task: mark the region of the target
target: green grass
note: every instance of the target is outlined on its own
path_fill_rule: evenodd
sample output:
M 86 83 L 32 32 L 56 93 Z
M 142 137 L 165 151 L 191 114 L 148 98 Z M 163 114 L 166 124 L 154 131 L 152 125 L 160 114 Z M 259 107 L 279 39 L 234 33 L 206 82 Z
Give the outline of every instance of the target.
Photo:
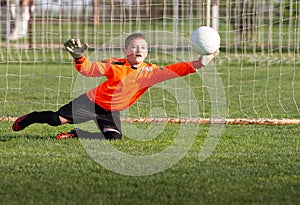
M 175 165 L 164 171 L 147 176 L 128 176 L 116 173 L 98 164 L 88 153 L 78 139 L 61 141 L 54 140 L 57 133 L 71 129 L 70 125 L 55 128 L 44 125 L 34 125 L 18 133 L 11 132 L 11 122 L 0 122 L 0 204 L 164 204 L 295 204 L 299 202 L 300 180 L 300 171 L 299 126 L 226 126 L 212 154 L 205 161 L 199 161 L 199 154 L 208 133 L 209 125 L 201 125 L 194 142 L 184 157 Z M 292 96 L 291 81 L 294 73 L 299 73 L 298 68 L 286 64 L 270 66 L 263 61 L 256 69 L 256 80 L 252 81 L 253 67 L 250 63 L 231 63 L 229 76 L 227 67 L 224 62 L 216 67 L 224 83 L 227 96 L 229 96 L 230 116 L 236 117 L 253 114 L 253 104 L 260 116 L 270 116 L 265 104 L 268 102 L 273 115 L 279 117 L 299 117 L 292 100 L 281 101 L 288 112 L 284 113 L 278 102 L 278 88 L 281 84 L 281 94 L 287 99 Z M 9 75 L 5 75 L 5 71 L 0 69 L 1 89 L 9 85 L 8 93 L 0 92 L 1 97 L 9 101 L 2 109 L 10 116 L 20 115 L 34 109 L 48 109 L 55 110 L 58 105 L 66 103 L 71 97 L 72 86 L 77 73 L 70 62 L 60 64 L 35 62 L 31 64 L 22 64 L 22 70 L 19 64 L 7 64 Z M 179 125 L 167 125 L 157 137 L 148 141 L 134 140 L 125 135 L 123 141 L 108 142 L 121 152 L 136 156 L 145 156 L 161 152 L 173 143 L 178 133 Z M 171 102 L 173 96 L 157 87 L 150 91 L 154 105 L 160 106 L 162 96 L 169 100 L 166 112 L 171 115 L 177 105 Z M 210 116 L 210 103 L 203 101 L 199 107 L 205 118 Z M 195 91 L 198 100 L 207 99 L 208 93 L 198 87 Z M 202 85 L 198 75 L 185 78 L 192 85 Z M 143 106 L 142 110 L 133 105 L 132 114 L 149 112 L 149 106 Z M 138 125 L 142 133 L 150 132 L 147 125 Z M 150 101 L 147 94 L 139 102 L 139 106 Z M 282 70 L 283 75 L 277 75 Z M 299 89 L 297 83 L 294 88 Z M 91 141 L 92 145 L 98 141 Z M 243 102 L 241 108 L 239 102 Z
M 298 204 L 300 199 L 300 171 L 299 126 L 226 126 L 212 154 L 205 161 L 199 161 L 199 156 L 209 131 L 209 125 L 201 125 L 192 146 L 179 162 L 164 171 L 147 176 L 127 176 L 113 172 L 97 163 L 88 153 L 78 139 L 59 141 L 54 140 L 58 132 L 70 130 L 72 126 L 51 127 L 46 125 L 35 125 L 15 134 L 11 129 L 12 122 L 0 122 L 0 204 L 10 205 L 17 204 L 139 204 L 218 204 Z M 246 117 L 277 118 L 299 118 L 299 58 L 277 53 L 279 50 L 258 49 L 254 56 L 250 41 L 248 47 L 235 53 L 234 31 L 225 32 L 226 28 L 224 22 L 220 27 L 221 39 L 229 39 L 231 47 L 222 47 L 216 66 L 204 69 L 205 73 L 212 77 L 217 71 L 222 81 L 226 95 L 227 111 L 230 118 Z M 0 95 L 1 103 L 0 110 L 1 116 L 19 116 L 33 110 L 55 110 L 72 99 L 77 75 L 69 55 L 62 49 L 53 49 L 43 46 L 47 49 L 9 49 L 2 47 L 0 51 Z M 140 132 L 130 134 L 143 136 L 147 133 L 154 134 L 157 138 L 146 141 L 133 140 L 126 133 L 122 141 L 109 142 L 113 147 L 127 154 L 137 156 L 146 156 L 161 152 L 173 143 L 178 134 L 179 125 L 166 125 L 159 135 L 152 129 L 148 130 L 149 124 L 136 125 Z M 86 31 L 84 38 L 89 43 L 101 44 L 122 33 L 128 33 L 134 30 L 172 30 L 174 25 L 171 21 L 164 25 L 162 21 L 144 24 L 140 27 L 128 24 L 130 29 L 114 23 L 113 33 L 108 32 L 112 29 L 111 24 L 99 25 L 95 32 L 91 25 L 75 24 Z M 155 87 L 143 96 L 128 112 L 133 116 L 148 116 L 151 108 L 167 103 L 164 109 L 168 116 L 176 116 L 182 114 L 170 90 Z M 69 28 L 70 24 L 45 24 L 36 24 L 37 43 L 52 43 L 60 45 L 72 34 L 79 35 L 78 28 Z M 198 74 L 182 78 L 191 86 L 198 102 L 200 117 L 211 117 L 211 99 Z M 179 32 L 186 35 L 199 23 L 197 19 L 187 25 L 186 20 L 179 23 Z M 154 53 L 151 57 L 170 63 L 174 56 Z M 276 48 L 280 39 L 279 29 L 275 24 L 273 28 L 273 42 Z M 261 27 L 264 39 L 268 39 L 268 26 Z M 59 26 L 65 28 L 68 32 L 57 32 Z M 288 27 L 284 24 L 283 33 L 288 33 Z M 287 38 L 283 38 L 283 48 L 287 43 Z M 188 133 L 183 133 L 183 137 L 189 138 Z M 90 140 L 91 144 L 96 144 L 97 140 Z M 40 25 L 46 26 L 42 31 Z M 151 97 L 151 107 L 149 103 Z
M 297 204 L 300 198 L 300 173 L 299 126 L 226 126 L 224 132 L 212 154 L 205 161 L 199 161 L 199 154 L 208 130 L 208 125 L 201 126 L 193 145 L 183 159 L 170 168 L 162 172 L 147 176 L 127 176 L 118 174 L 103 167 L 94 161 L 83 148 L 82 144 L 77 139 L 60 141 L 53 139 L 56 133 L 71 127 L 51 128 L 45 125 L 34 125 L 19 133 L 12 133 L 10 129 L 11 122 L 1 122 L 0 127 L 1 131 L 0 142 L 0 180 L 0 204 L 179 204 Z M 123 152 L 138 155 L 143 155 L 148 152 L 164 149 L 167 144 L 172 142 L 174 133 L 172 129 L 176 130 L 178 125 L 171 125 L 171 127 L 153 141 L 145 142 L 135 141 L 125 136 L 124 140 L 110 143 Z

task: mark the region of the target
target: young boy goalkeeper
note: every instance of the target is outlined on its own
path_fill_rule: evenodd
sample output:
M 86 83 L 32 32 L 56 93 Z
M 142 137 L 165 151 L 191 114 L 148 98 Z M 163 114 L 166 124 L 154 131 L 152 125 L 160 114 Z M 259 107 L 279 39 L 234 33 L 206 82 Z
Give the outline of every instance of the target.
M 85 50 L 88 48 L 87 44 L 81 44 L 80 39 L 69 39 L 64 45 L 66 49 L 73 57 L 76 70 L 84 76 L 93 77 L 106 76 L 106 81 L 94 88 L 76 98 L 55 112 L 51 111 L 32 112 L 19 118 L 13 123 L 12 128 L 15 131 L 19 131 L 34 123 L 46 123 L 52 126 L 58 126 L 67 123 L 76 124 L 94 120 L 103 134 L 105 139 L 121 139 L 122 137 L 120 118 L 119 112 L 129 107 L 133 104 L 152 86 L 157 83 L 171 79 L 187 75 L 195 72 L 202 67 L 206 66 L 214 57 L 218 55 L 218 51 L 213 54 L 205 56 L 200 56 L 198 60 L 171 64 L 164 67 L 160 67 L 155 64 L 145 63 L 144 61 L 148 54 L 148 44 L 144 35 L 140 33 L 133 33 L 126 38 L 124 52 L 127 58 L 112 58 L 96 62 L 89 61 L 84 55 Z M 57 135 L 56 139 L 72 138 L 77 136 L 76 129 L 69 132 L 63 132 Z

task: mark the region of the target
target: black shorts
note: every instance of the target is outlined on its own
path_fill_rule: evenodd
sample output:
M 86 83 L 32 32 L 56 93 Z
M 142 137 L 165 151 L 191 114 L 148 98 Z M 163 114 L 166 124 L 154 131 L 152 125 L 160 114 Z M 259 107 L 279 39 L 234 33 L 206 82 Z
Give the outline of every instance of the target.
M 70 121 L 71 124 L 78 124 L 86 122 L 92 120 L 96 122 L 99 128 L 103 133 L 103 128 L 112 128 L 118 130 L 121 134 L 121 130 L 120 113 L 118 112 L 114 112 L 108 111 L 104 109 L 95 103 L 90 100 L 86 95 L 87 94 L 82 94 L 67 104 L 61 107 L 57 112 L 60 116 Z

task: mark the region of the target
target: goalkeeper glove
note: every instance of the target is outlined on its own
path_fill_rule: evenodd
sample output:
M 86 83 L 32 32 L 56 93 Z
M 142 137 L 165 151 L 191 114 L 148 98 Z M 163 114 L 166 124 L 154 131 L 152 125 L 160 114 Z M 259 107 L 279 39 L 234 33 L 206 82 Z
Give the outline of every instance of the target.
M 70 39 L 64 43 L 64 45 L 66 49 L 71 55 L 74 59 L 75 59 L 83 57 L 83 55 L 85 51 L 88 47 L 87 43 L 81 44 L 80 39 L 74 38 L 76 39 L 72 38 Z
M 219 50 L 218 49 L 215 53 L 208 55 L 206 55 L 200 56 L 198 60 L 196 61 L 191 62 L 193 63 L 193 67 L 196 69 L 200 69 L 199 68 L 207 66 L 211 61 L 213 59 L 219 54 Z

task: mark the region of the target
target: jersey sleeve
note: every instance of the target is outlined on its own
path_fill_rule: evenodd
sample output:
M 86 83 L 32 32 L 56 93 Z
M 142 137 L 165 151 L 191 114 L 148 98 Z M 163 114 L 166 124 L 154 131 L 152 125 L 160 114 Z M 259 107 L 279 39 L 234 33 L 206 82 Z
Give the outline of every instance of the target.
M 101 61 L 95 62 L 89 61 L 84 55 L 84 57 L 77 59 L 74 60 L 74 64 L 77 71 L 83 75 L 89 77 L 97 77 L 104 76 L 108 67 L 107 62 L 108 61 Z
M 180 77 L 185 76 L 192 73 L 196 72 L 196 69 L 193 67 L 191 62 L 179 62 L 181 63 L 176 63 L 164 66 L 165 67 L 160 68 L 160 71 L 157 72 L 155 76 L 155 79 L 153 79 L 153 84 L 157 83 L 171 79 Z
M 188 75 L 188 74 L 196 72 L 195 68 L 192 66 L 192 62 L 182 62 L 178 63 L 174 63 L 174 64 L 167 65 L 162 69 L 166 69 L 173 72 L 177 77 Z

